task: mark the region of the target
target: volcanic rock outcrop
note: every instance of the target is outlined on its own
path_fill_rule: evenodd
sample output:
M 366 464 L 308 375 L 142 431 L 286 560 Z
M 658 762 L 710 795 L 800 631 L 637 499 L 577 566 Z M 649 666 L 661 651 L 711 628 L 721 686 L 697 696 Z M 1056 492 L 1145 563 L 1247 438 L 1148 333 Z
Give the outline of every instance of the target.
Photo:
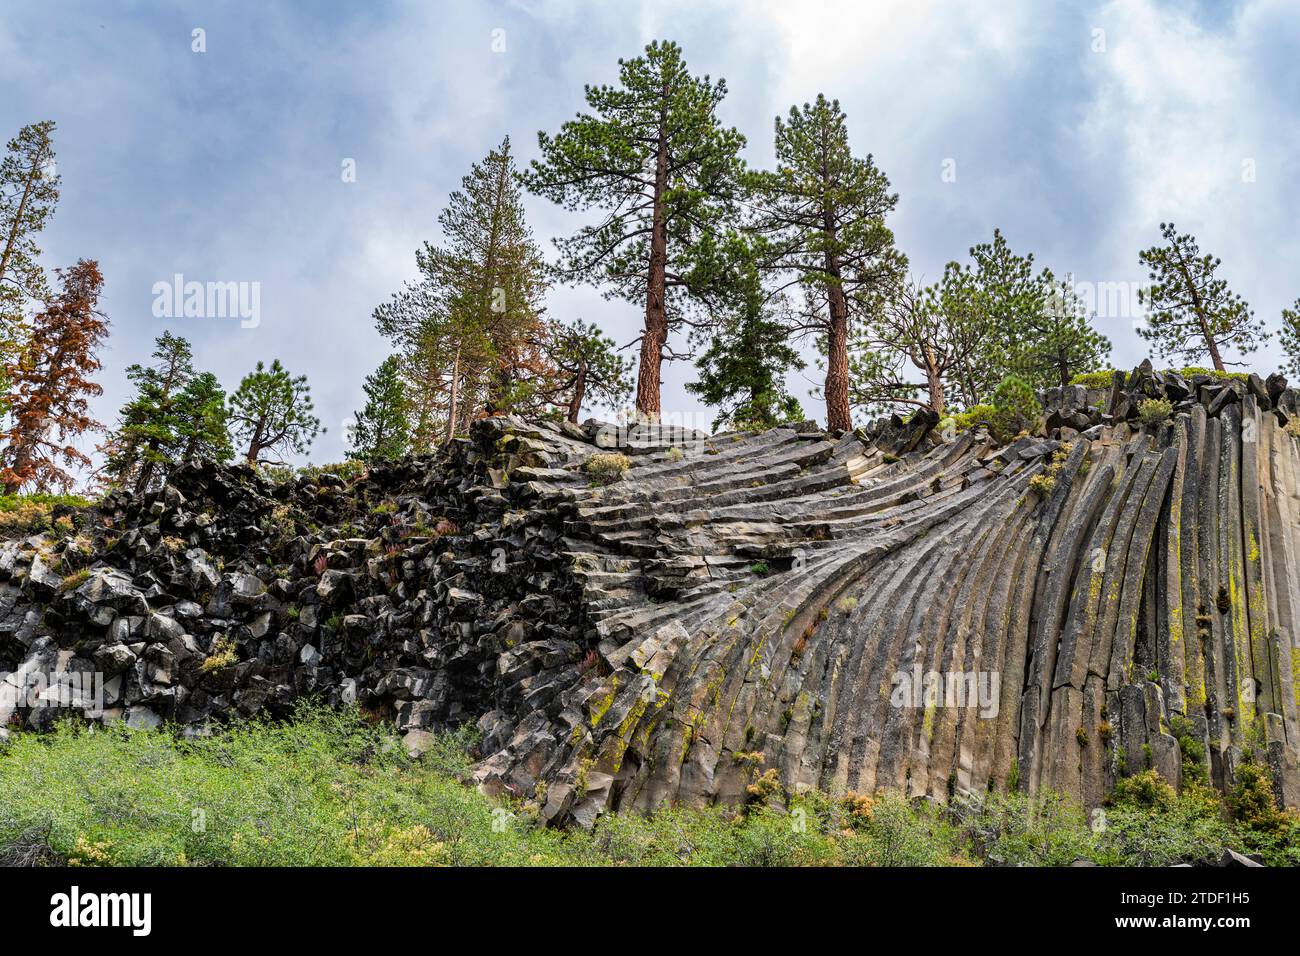
M 1245 757 L 1268 762 L 1279 800 L 1300 805 L 1297 709 L 1300 596 L 1300 466 L 1296 398 L 1280 377 L 1225 380 L 1155 372 L 1146 363 L 1105 390 L 1049 389 L 1039 430 L 999 447 L 982 428 L 951 435 L 928 411 L 879 421 L 862 431 L 832 436 L 811 425 L 709 437 L 676 429 L 485 420 L 434 456 L 374 468 L 355 481 L 323 473 L 275 486 L 242 466 L 178 467 L 161 491 L 134 499 L 119 494 L 69 518 L 75 529 L 0 543 L 0 669 L 15 688 L 35 674 L 103 674 L 105 718 L 144 727 L 167 719 L 194 728 L 231 714 L 284 713 L 303 695 L 359 705 L 398 724 L 415 750 L 427 732 L 470 721 L 483 731 L 476 778 L 484 789 L 535 799 L 547 821 L 589 824 L 604 811 L 729 802 L 813 787 L 840 792 L 894 788 L 939 799 L 992 789 L 1061 790 L 1094 807 L 1119 777 L 1152 767 L 1175 784 L 1197 760 L 1222 789 Z M 50 681 L 43 700 L 0 698 L 0 722 L 45 727 L 59 712 L 49 701 L 85 711 L 88 703 Z

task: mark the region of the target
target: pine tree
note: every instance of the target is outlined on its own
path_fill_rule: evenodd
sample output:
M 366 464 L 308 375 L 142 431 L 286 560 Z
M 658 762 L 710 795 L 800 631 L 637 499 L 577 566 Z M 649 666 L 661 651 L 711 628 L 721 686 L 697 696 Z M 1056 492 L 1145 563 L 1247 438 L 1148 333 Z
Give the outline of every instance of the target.
M 954 313 L 966 316 L 977 334 L 976 346 L 961 371 L 967 403 L 987 402 L 1002 380 L 1011 373 L 1023 378 L 1036 337 L 1035 326 L 1044 314 L 1048 291 L 1045 274 L 1035 273 L 1033 253 L 1022 256 L 1013 252 L 1000 230 L 995 228 L 992 242 L 977 244 L 969 250 L 974 267 L 951 263 L 945 276 Z
M 212 373 L 195 374 L 190 342 L 167 331 L 156 339 L 152 365 L 134 364 L 127 369 L 127 377 L 136 387 L 136 392 L 121 409 L 118 426 L 100 450 L 105 454 L 104 475 L 111 484 L 141 493 L 154 486 L 174 463 L 205 459 L 224 461 L 233 456 L 227 426 L 226 396 Z
M 445 437 L 456 435 L 476 413 L 534 412 L 539 400 L 535 382 L 550 374 L 545 351 L 541 301 L 546 288 L 544 262 L 526 222 L 508 137 L 481 162 L 474 165 L 439 217 L 444 242 L 437 246 L 426 242 L 416 256 L 421 278 L 375 310 L 376 327 L 397 346 L 416 412 L 417 434 L 427 435 L 440 420 Z
M 186 463 L 202 460 L 225 462 L 234 456 L 228 422 L 227 395 L 212 372 L 201 372 L 187 382 L 177 399 L 176 430 L 179 450 L 177 460 Z
M 54 121 L 44 121 L 23 127 L 17 137 L 7 143 L 7 152 L 0 164 L 0 367 L 11 362 L 27 336 L 22 323 L 23 308 L 30 301 L 44 302 L 49 296 L 45 275 L 38 261 L 41 252 L 34 241 L 52 215 L 58 199 L 60 179 L 56 172 L 52 139 Z
M 249 465 L 267 464 L 284 465 L 282 457 L 291 453 L 305 454 L 318 432 L 322 431 L 310 397 L 310 389 L 305 376 L 292 376 L 276 358 L 267 368 L 260 360 L 254 370 L 243 378 L 238 389 L 229 399 L 229 417 L 233 437 L 247 445 L 243 456 Z
M 367 400 L 363 410 L 356 412 L 352 433 L 352 448 L 348 453 L 349 457 L 368 463 L 399 458 L 406 454 L 410 445 L 409 405 L 396 356 L 390 356 L 365 381 L 363 387 Z
M 1154 246 L 1139 253 L 1139 261 L 1148 268 L 1152 285 L 1138 294 L 1149 310 L 1147 326 L 1138 333 L 1153 343 L 1161 356 L 1175 358 L 1183 364 L 1194 364 L 1207 353 L 1216 371 L 1225 372 L 1224 349 L 1231 347 L 1246 355 L 1269 337 L 1243 299 L 1229 289 L 1225 280 L 1215 277 L 1222 260 L 1208 254 L 1202 255 L 1192 234 L 1178 234 L 1173 223 L 1160 223 L 1164 246 Z
M 174 459 L 177 448 L 177 396 L 194 375 L 191 344 L 184 338 L 166 332 L 155 340 L 154 365 L 133 364 L 127 368 L 127 379 L 136 386 L 136 394 L 121 410 L 119 427 L 109 440 L 104 471 L 115 484 L 140 492 L 146 490 L 160 469 L 164 470 Z
M 788 118 L 775 120 L 776 169 L 750 177 L 760 207 L 756 227 L 777 251 L 771 265 L 803 287 L 807 303 L 800 330 L 815 333 L 827 357 L 824 390 L 829 428 L 843 430 L 851 428 L 848 346 L 853 325 L 873 295 L 895 284 L 905 268 L 906 258 L 894 248 L 894 237 L 884 220 L 897 204 L 897 195 L 889 192 L 889 179 L 874 165 L 871 155 L 859 159 L 851 153 L 845 116 L 838 103 L 819 95 L 815 103 L 791 109 Z
M 661 414 L 661 369 L 663 361 L 678 357 L 670 347 L 671 334 L 684 323 L 692 301 L 692 251 L 695 244 L 733 216 L 744 136 L 719 122 L 715 111 L 726 94 L 726 82 L 691 76 L 676 43 L 654 41 L 636 58 L 619 60 L 619 85 L 586 86 L 585 96 L 589 111 L 564 124 L 554 137 L 539 133 L 541 156 L 521 178 L 530 190 L 571 210 L 602 209 L 603 219 L 558 242 L 561 274 L 607 288 L 609 295 L 644 304 L 644 321 L 638 370 L 636 408 L 654 419 Z
M 763 429 L 804 418 L 799 401 L 787 392 L 783 376 L 789 368 L 804 368 L 799 354 L 789 345 L 789 307 L 784 295 L 764 287 L 763 266 L 772 251 L 763 240 L 731 231 L 717 247 L 710 284 L 713 297 L 722 305 L 707 348 L 697 361 L 699 379 L 685 387 L 719 410 L 712 428 Z
M 1300 376 L 1300 297 L 1290 308 L 1282 310 L 1281 315 L 1282 321 L 1281 340 L 1284 352 L 1287 357 L 1286 369 L 1294 376 Z
M 617 355 L 614 341 L 603 335 L 597 326 L 579 319 L 569 324 L 554 322 L 550 328 L 551 358 L 557 369 L 554 384 L 557 404 L 562 404 L 568 421 L 577 423 L 583 404 L 593 403 L 607 408 L 618 408 L 626 402 L 632 391 L 632 361 Z
M 1104 367 L 1110 354 L 1111 344 L 1107 338 L 1095 330 L 1083 304 L 1074 288 L 1072 275 L 1059 282 L 1045 269 L 1042 282 L 1047 291 L 1039 312 L 1029 319 L 1029 334 L 1018 359 L 1019 370 L 1032 384 L 1043 388 L 1069 384 L 1074 375 Z
M 100 395 L 103 389 L 89 378 L 103 367 L 97 353 L 108 333 L 108 320 L 97 307 L 104 280 L 95 260 L 81 260 L 69 270 L 56 270 L 61 290 L 49 298 L 33 320 L 31 338 L 20 360 L 9 362 L 6 371 L 11 383 L 7 403 L 10 415 L 10 428 L 0 434 L 0 480 L 7 495 L 29 485 L 43 491 L 55 486 L 65 489 L 71 485 L 73 477 L 62 466 L 86 466 L 91 460 L 71 443 L 80 435 L 102 427 L 89 415 L 89 399 Z

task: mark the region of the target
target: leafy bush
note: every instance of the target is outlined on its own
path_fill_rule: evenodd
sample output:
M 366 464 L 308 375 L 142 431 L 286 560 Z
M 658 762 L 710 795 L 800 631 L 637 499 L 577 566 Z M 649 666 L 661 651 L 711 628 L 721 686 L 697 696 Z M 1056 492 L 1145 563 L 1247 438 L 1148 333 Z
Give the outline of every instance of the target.
M 1059 794 L 1048 792 L 1032 796 L 1012 791 L 1006 794 L 990 794 L 966 826 L 991 863 L 1012 866 L 1065 866 L 1080 858 L 1091 859 L 1095 856 L 1095 838 L 1082 808 Z
M 1093 389 L 1109 388 L 1113 382 L 1115 369 L 1104 369 L 1091 372 L 1076 374 L 1070 381 L 1070 385 L 1081 385 L 1086 388 Z
M 1029 487 L 1042 497 L 1047 497 L 1056 488 L 1056 480 L 1055 476 L 1044 472 L 1033 476 L 1029 482 Z
M 1145 425 L 1157 424 L 1168 420 L 1172 412 L 1172 403 L 1166 399 L 1147 398 L 1141 401 L 1138 406 L 1139 419 Z
M 64 516 L 56 520 L 52 519 L 53 510 L 60 507 L 82 508 L 91 505 L 90 499 L 77 495 L 35 493 L 27 495 L 0 495 L 0 535 L 6 534 L 25 535 L 53 530 L 63 533 L 72 532 L 72 523 Z

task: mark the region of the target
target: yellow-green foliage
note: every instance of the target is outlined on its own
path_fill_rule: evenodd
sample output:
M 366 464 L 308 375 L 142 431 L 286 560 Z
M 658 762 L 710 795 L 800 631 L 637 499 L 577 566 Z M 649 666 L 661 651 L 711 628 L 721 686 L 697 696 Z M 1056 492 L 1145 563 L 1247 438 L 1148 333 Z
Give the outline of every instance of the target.
M 1199 375 L 1208 375 L 1222 382 L 1236 380 L 1246 381 L 1249 377 L 1249 373 L 1239 372 L 1222 371 L 1197 367 L 1185 367 L 1171 370 L 1185 378 L 1189 378 Z
M 1070 381 L 1070 385 L 1080 385 L 1089 389 L 1098 389 L 1111 387 L 1115 369 L 1104 369 L 1091 372 L 1076 374 Z
M 1029 482 L 1029 487 L 1041 496 L 1045 497 L 1051 493 L 1056 487 L 1056 479 L 1054 475 L 1043 472 L 1032 477 Z
M 1139 418 L 1143 424 L 1151 425 L 1167 421 L 1172 413 L 1172 404 L 1166 399 L 1148 398 L 1141 401 L 1138 406 Z
M 238 663 L 237 644 L 232 638 L 223 637 L 214 642 L 210 654 L 201 665 L 202 673 L 210 673 Z
M 56 520 L 51 519 L 52 511 L 59 506 L 82 508 L 91 504 L 90 500 L 81 496 L 37 493 L 28 495 L 0 495 L 0 535 L 25 535 L 53 530 L 65 534 L 73 531 L 73 522 L 65 515 Z
M 584 471 L 599 483 L 610 484 L 620 480 L 625 476 L 630 467 L 630 461 L 626 456 L 620 453 L 598 453 L 587 459 L 583 466 Z
M 1090 389 L 1109 388 L 1113 381 L 1114 369 L 1105 369 L 1091 372 L 1076 374 L 1070 381 L 1070 385 L 1080 385 Z M 1196 375 L 1208 375 L 1220 381 L 1239 380 L 1244 380 L 1248 378 L 1248 373 L 1220 371 L 1196 367 L 1185 367 L 1176 369 L 1162 370 L 1173 372 L 1185 378 L 1190 378 Z
M 951 416 L 944 422 L 951 421 L 956 431 L 964 431 L 979 425 L 987 425 L 991 423 L 996 410 L 992 404 L 978 404 L 966 411 Z M 943 422 L 939 427 L 943 430 Z

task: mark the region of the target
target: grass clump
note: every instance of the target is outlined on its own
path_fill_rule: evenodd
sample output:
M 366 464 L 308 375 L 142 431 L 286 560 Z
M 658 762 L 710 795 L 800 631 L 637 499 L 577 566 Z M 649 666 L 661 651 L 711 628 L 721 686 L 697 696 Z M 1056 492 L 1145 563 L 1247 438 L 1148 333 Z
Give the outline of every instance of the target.
M 621 480 L 626 474 L 630 467 L 630 460 L 624 455 L 620 453 L 601 453 L 590 456 L 583 465 L 583 469 L 595 482 L 607 485 Z

